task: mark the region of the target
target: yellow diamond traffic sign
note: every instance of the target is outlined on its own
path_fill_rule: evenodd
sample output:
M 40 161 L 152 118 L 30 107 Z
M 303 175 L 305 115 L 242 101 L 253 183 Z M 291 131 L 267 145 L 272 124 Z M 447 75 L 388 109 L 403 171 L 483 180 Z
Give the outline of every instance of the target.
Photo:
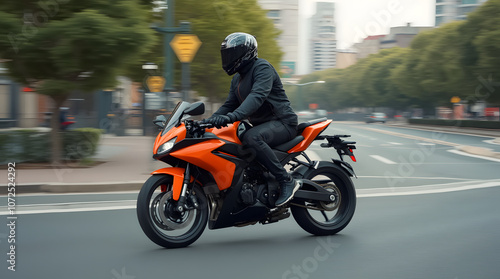
M 183 63 L 190 63 L 193 59 L 195 55 L 202 43 L 201 42 L 196 35 L 190 34 L 177 34 L 170 43 L 170 45 L 176 54 L 179 60 Z
M 455 97 L 452 97 L 450 101 L 452 102 L 450 103 L 458 103 L 462 100 L 457 96 L 453 96 Z
M 150 92 L 162 92 L 164 88 L 165 84 L 165 78 L 161 76 L 151 76 L 147 78 L 146 82 Z

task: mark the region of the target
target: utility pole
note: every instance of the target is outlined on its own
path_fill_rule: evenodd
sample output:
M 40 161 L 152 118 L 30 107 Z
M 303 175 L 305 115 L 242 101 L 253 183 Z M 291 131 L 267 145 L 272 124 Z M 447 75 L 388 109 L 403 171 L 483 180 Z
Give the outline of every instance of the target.
M 173 69 L 174 61 L 174 54 L 172 48 L 170 47 L 170 43 L 174 37 L 175 34 L 180 33 L 186 33 L 186 34 L 190 32 L 190 24 L 183 23 L 178 27 L 174 27 L 175 4 L 175 0 L 168 0 L 168 5 L 166 10 L 164 16 L 165 27 L 153 27 L 154 30 L 164 34 L 164 58 L 165 56 L 164 65 L 164 77 L 166 81 L 164 90 L 167 94 L 174 90 L 173 85 L 173 79 L 174 73 Z

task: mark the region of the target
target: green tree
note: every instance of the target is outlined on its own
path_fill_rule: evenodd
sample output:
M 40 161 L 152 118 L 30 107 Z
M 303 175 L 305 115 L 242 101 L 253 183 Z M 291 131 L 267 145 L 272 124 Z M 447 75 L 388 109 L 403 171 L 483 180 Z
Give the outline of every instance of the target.
M 179 22 L 186 21 L 191 22 L 191 33 L 198 36 L 202 44 L 191 64 L 191 83 L 192 89 L 198 91 L 200 95 L 207 96 L 212 101 L 223 101 L 227 95 L 231 78 L 222 69 L 220 54 L 220 45 L 226 36 L 234 32 L 245 32 L 257 36 L 259 57 L 269 61 L 279 70 L 282 53 L 277 43 L 277 39 L 280 33 L 271 20 L 267 18 L 266 13 L 255 0 L 215 0 L 211 1 L 201 0 L 176 0 L 175 5 L 175 25 L 179 26 Z M 162 66 L 164 54 L 163 40 L 158 40 L 151 51 L 142 58 L 142 62 L 154 62 Z M 174 87 L 181 88 L 181 63 L 174 57 L 175 68 L 174 79 Z M 135 80 L 142 81 L 144 73 L 140 71 L 140 63 L 130 67 L 129 76 L 133 76 Z M 163 12 L 154 12 L 150 20 L 159 26 L 163 26 Z M 151 3 L 151 0 L 141 0 L 145 3 Z
M 500 0 L 489 0 L 473 12 L 470 13 L 466 22 L 459 30 L 462 35 L 461 54 L 462 57 L 461 62 L 464 68 L 465 74 L 468 75 L 471 84 L 470 89 L 476 99 L 487 99 L 488 102 L 500 105 L 500 90 L 499 86 L 500 78 L 500 72 L 499 74 L 500 64 Z M 482 86 L 488 89 L 483 92 L 477 92 L 477 88 Z
M 208 97 L 212 100 L 224 100 L 227 95 L 231 78 L 222 70 L 220 54 L 220 45 L 226 36 L 234 32 L 244 32 L 257 36 L 259 56 L 271 62 L 278 70 L 282 55 L 281 51 L 277 43 L 277 39 L 280 33 L 274 26 L 273 22 L 267 18 L 266 13 L 255 0 L 216 0 L 212 1 L 196 0 L 186 0 L 176 7 L 176 20 L 191 22 L 193 33 L 197 35 L 203 43 L 191 65 L 193 88 L 203 95 Z
M 135 0 L 88 0 L 84 1 L 68 0 L 27 0 L 23 1 L 1 1 L 0 6 L 0 57 L 6 59 L 10 75 L 16 80 L 23 84 L 35 87 L 37 93 L 49 96 L 54 102 L 51 127 L 52 155 L 52 163 L 60 164 L 62 147 L 59 131 L 59 108 L 73 90 L 89 91 L 113 85 L 116 81 L 116 75 L 122 67 L 131 61 L 138 59 L 152 41 L 152 33 L 146 20 L 147 9 Z

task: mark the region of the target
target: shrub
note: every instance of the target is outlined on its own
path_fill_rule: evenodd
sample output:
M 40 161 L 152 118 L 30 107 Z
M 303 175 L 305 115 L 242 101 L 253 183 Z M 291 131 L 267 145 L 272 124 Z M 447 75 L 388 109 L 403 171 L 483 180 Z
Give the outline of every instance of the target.
M 51 157 L 50 133 L 26 129 L 21 130 L 11 130 L 0 133 L 0 164 L 6 164 L 9 162 L 23 163 L 21 162 L 49 162 Z M 102 131 L 94 128 L 79 128 L 81 129 L 70 130 L 62 132 L 63 148 L 63 158 L 67 160 L 79 160 L 93 156 L 97 151 L 98 145 Z

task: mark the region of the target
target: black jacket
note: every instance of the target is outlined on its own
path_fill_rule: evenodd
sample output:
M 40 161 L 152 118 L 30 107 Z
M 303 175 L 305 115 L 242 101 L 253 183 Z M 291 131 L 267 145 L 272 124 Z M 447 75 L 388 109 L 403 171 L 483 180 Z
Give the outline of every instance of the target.
M 232 78 L 229 95 L 224 103 L 214 114 L 214 116 L 227 114 L 235 121 L 247 119 L 254 125 L 258 125 L 273 120 L 278 120 L 289 125 L 298 125 L 297 115 L 293 111 L 278 74 L 272 65 L 264 59 L 258 58 L 255 61 L 246 66 Z

